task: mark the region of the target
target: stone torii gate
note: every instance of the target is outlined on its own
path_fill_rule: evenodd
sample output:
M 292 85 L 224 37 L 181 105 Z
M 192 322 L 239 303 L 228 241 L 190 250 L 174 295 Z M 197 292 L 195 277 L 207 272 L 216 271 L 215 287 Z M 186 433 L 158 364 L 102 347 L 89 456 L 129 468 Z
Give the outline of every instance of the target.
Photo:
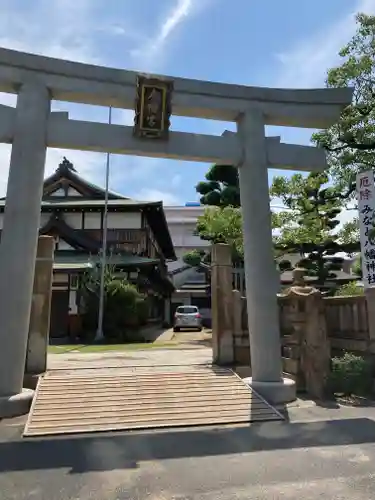
M 238 165 L 239 169 L 244 232 L 248 319 L 251 338 L 252 386 L 271 401 L 286 401 L 294 397 L 294 387 L 282 380 L 282 374 L 275 273 L 272 243 L 267 168 L 307 171 L 323 170 L 326 164 L 324 152 L 316 148 L 286 144 L 265 136 L 265 125 L 274 125 L 311 128 L 326 128 L 337 120 L 342 109 L 351 102 L 352 89 L 289 90 L 251 87 L 177 78 L 173 79 L 172 111 L 175 115 L 237 122 L 237 132 L 214 136 L 172 131 L 167 142 L 134 137 L 132 127 L 70 120 L 67 112 L 50 112 L 51 99 L 134 110 L 137 76 L 136 72 L 100 67 L 0 49 L 0 91 L 18 94 L 17 108 L 0 106 L 0 142 L 13 144 L 0 252 L 0 407 L 14 414 L 22 412 L 31 396 L 22 391 L 39 224 L 46 151 L 47 147 L 125 154 Z

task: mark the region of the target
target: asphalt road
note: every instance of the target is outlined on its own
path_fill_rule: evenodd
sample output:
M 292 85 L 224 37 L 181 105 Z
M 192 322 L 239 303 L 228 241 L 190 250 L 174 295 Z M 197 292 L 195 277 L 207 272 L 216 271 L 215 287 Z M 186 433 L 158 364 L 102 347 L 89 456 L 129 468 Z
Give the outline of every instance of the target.
M 247 427 L 202 428 L 195 430 L 178 430 L 166 432 L 123 434 L 41 440 L 20 440 L 21 422 L 0 422 L 0 500 L 118 500 L 122 499 L 141 500 L 265 500 L 292 499 L 369 500 L 374 497 L 375 453 L 375 409 L 353 410 L 302 409 L 294 410 L 294 423 L 271 423 Z

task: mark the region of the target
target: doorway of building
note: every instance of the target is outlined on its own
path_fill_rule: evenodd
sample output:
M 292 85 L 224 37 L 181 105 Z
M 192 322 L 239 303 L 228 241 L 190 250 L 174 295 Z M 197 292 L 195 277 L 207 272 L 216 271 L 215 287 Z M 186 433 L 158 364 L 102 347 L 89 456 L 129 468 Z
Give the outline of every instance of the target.
M 50 323 L 50 339 L 60 339 L 68 336 L 69 314 L 69 290 L 54 290 L 52 294 L 51 308 Z

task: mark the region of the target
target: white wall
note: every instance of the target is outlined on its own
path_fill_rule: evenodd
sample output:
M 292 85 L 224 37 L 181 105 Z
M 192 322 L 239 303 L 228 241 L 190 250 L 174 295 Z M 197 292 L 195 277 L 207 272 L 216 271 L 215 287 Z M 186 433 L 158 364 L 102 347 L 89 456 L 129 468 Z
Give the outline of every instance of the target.
M 73 247 L 64 240 L 59 238 L 57 248 L 59 250 L 75 250 L 74 247 Z
M 142 225 L 142 218 L 141 213 L 134 212 L 126 213 L 121 213 L 108 213 L 108 229 L 141 229 Z M 63 215 L 65 222 L 74 229 L 82 229 L 82 214 L 79 212 L 65 212 Z M 101 217 L 99 212 L 85 212 L 85 229 L 100 229 L 101 221 Z M 42 227 L 47 223 L 51 216 L 51 213 L 41 213 L 41 222 L 40 226 Z M 0 214 L 0 229 L 3 229 L 3 220 L 4 214 Z
M 74 229 L 81 229 L 82 227 L 82 213 L 78 212 L 67 212 L 63 214 L 63 217 L 66 223 L 67 224 Z M 91 214 L 93 213 L 87 215 L 95 216 L 99 222 L 99 224 L 98 228 L 100 228 L 100 215 L 98 214 Z M 85 223 L 86 221 L 86 214 L 85 216 Z
M 134 213 L 116 213 L 108 213 L 108 229 L 141 229 L 141 214 L 136 212 Z M 101 225 L 101 216 L 99 212 L 85 212 L 84 221 L 84 225 L 85 229 L 100 229 Z M 75 229 L 81 229 L 82 225 L 82 213 L 64 213 L 64 216 L 66 223 Z
M 70 188 L 69 186 L 67 194 L 69 196 L 67 197 L 72 196 L 82 196 L 80 192 L 75 189 L 71 187 Z
M 168 223 L 175 221 L 179 222 L 182 221 L 196 221 L 199 216 L 203 215 L 206 207 L 202 206 L 195 207 L 177 206 L 163 206 L 164 210 Z
M 209 248 L 210 243 L 202 239 L 194 234 L 198 217 L 204 214 L 205 207 L 201 206 L 197 207 L 173 206 L 168 207 L 164 207 L 164 209 L 168 225 L 175 251 L 178 260 L 175 262 L 168 263 L 168 270 L 171 272 L 185 265 L 182 259 L 183 255 L 192 250 L 197 249 L 197 250 Z
M 50 196 L 57 197 L 64 197 L 65 195 L 65 190 L 62 188 L 58 188 L 57 190 L 53 191 L 50 195 Z
M 177 289 L 185 283 L 191 278 L 195 276 L 195 268 L 190 267 L 183 271 L 177 274 L 172 276 L 172 280 L 175 287 Z
M 74 290 L 70 290 L 69 295 L 69 314 L 73 315 L 77 314 L 78 310 L 76 302 L 76 291 Z
M 40 227 L 42 227 L 47 223 L 50 218 L 51 214 L 46 213 L 42 213 L 41 216 Z M 3 227 L 3 222 L 4 214 L 0 214 L 0 231 Z
M 84 221 L 84 228 L 87 229 L 100 229 L 101 227 L 101 216 L 100 212 L 85 212 Z M 68 221 L 68 219 L 66 219 L 67 223 L 70 225 Z M 81 225 L 80 228 L 82 227 Z
M 188 223 L 178 223 L 174 222 L 168 224 L 172 239 L 175 247 L 204 248 L 208 246 L 207 242 L 203 240 L 198 236 L 194 234 L 196 227 L 196 222 Z
M 122 213 L 116 212 L 118 213 L 108 213 L 108 229 L 141 229 L 142 218 L 141 213 L 135 212 Z
M 205 207 L 201 206 L 197 207 L 176 207 L 164 207 L 165 212 L 168 225 L 177 256 L 179 257 L 188 251 L 194 249 L 203 249 L 209 247 L 209 242 L 203 240 L 194 234 L 198 217 L 204 214 Z

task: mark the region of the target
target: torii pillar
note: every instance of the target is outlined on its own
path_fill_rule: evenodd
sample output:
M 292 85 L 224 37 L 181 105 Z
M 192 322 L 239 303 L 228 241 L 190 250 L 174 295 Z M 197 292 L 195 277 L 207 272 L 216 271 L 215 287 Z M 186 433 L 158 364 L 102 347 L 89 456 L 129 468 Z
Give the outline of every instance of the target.
M 47 143 L 47 129 L 50 110 L 50 97 L 48 89 L 42 84 L 31 82 L 22 85 L 18 94 L 8 184 L 6 197 L 5 214 L 0 247 L 0 298 L 1 346 L 2 354 L 0 366 L 0 418 L 20 415 L 28 411 L 33 397 L 33 390 L 22 390 L 31 307 L 40 218 L 40 210 L 43 191 L 43 184 Z
M 267 152 L 264 118 L 260 110 L 254 109 L 241 115 L 237 123 L 237 130 L 242 147 L 242 162 L 239 166 L 240 193 L 243 222 L 244 253 L 248 326 L 250 342 L 252 377 L 244 379 L 270 403 L 277 404 L 290 402 L 296 399 L 295 382 L 282 376 L 282 363 L 278 305 L 277 300 L 278 285 L 274 261 L 272 236 L 271 213 L 269 198 Z

